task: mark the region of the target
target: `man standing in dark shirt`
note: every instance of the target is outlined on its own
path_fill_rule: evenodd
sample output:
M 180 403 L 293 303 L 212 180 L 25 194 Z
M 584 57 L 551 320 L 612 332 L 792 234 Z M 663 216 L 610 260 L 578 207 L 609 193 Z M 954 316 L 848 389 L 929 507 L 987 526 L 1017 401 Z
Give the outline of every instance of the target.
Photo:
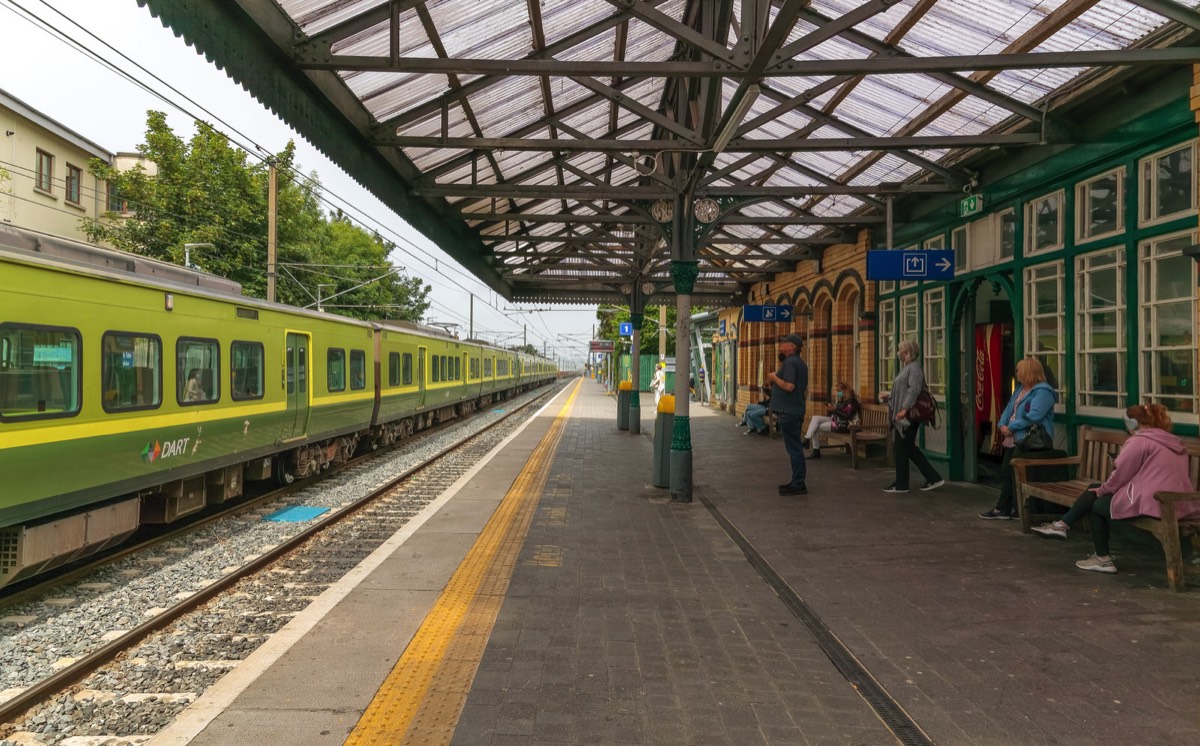
M 804 340 L 797 334 L 789 334 L 780 338 L 779 351 L 786 356 L 781 364 L 779 371 L 767 374 L 767 380 L 774 386 L 769 409 L 777 414 L 779 425 L 791 465 L 791 480 L 779 486 L 779 495 L 807 495 L 806 478 L 806 462 L 802 444 L 802 428 L 805 412 L 805 403 L 808 378 L 807 365 L 799 355 Z

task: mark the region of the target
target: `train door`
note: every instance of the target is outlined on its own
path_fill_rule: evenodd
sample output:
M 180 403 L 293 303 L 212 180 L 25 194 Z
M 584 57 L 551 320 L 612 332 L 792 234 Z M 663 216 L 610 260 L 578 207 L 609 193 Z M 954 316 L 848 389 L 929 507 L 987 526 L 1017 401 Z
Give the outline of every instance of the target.
M 286 338 L 285 382 L 286 412 L 283 422 L 281 436 L 282 440 L 305 437 L 309 416 L 309 358 L 310 338 L 306 335 L 295 333 L 287 333 Z
M 417 363 L 418 399 L 418 408 L 424 408 L 426 401 L 426 363 L 425 363 L 428 351 L 427 347 L 422 346 L 418 348 Z

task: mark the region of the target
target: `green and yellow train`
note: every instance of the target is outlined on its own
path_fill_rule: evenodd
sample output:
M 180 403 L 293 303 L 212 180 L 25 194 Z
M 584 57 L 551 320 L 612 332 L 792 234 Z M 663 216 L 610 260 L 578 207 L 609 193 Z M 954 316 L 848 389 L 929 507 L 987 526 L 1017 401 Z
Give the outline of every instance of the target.
M 141 523 L 166 523 L 242 494 L 244 480 L 304 478 L 349 458 L 360 446 L 387 445 L 430 425 L 462 415 L 557 377 L 551 361 L 401 322 L 365 322 L 242 297 L 236 283 L 145 258 L 0 227 L 0 474 L 0 585 L 41 572 L 126 539 Z

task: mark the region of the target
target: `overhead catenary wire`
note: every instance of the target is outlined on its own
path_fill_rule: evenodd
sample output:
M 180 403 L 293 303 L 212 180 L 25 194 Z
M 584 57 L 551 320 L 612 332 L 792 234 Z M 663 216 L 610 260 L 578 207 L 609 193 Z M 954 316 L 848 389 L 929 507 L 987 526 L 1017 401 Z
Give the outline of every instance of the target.
M 218 122 L 228 132 L 208 124 L 231 143 L 255 159 L 266 160 L 266 149 L 232 125 L 55 7 L 45 0 L 38 0 L 47 8 L 82 31 L 97 42 L 207 116 L 206 120 L 113 62 L 15 0 L 1 0 L 11 12 L 171 107 L 198 122 Z M 461 282 L 447 276 L 437 257 L 386 225 L 363 213 L 345 198 L 297 170 L 293 170 L 293 182 L 316 186 L 318 198 L 323 205 L 340 210 L 344 214 L 351 213 L 360 224 L 370 223 L 375 226 L 377 235 L 382 230 L 398 248 L 406 247 L 414 261 L 433 270 L 436 276 L 431 277 L 418 273 L 413 273 L 426 282 L 469 292 L 474 292 Z M 553 341 L 554 335 L 543 317 L 535 316 L 535 323 L 540 323 L 548 335 L 545 339 L 539 331 L 532 332 L 533 336 L 548 344 Z M 447 268 L 483 289 L 491 290 L 477 278 L 452 265 Z M 500 314 L 500 309 L 480 293 L 480 301 Z M 249 240 L 265 243 L 265 238 L 242 236 Z M 411 252 L 430 257 L 433 263 Z

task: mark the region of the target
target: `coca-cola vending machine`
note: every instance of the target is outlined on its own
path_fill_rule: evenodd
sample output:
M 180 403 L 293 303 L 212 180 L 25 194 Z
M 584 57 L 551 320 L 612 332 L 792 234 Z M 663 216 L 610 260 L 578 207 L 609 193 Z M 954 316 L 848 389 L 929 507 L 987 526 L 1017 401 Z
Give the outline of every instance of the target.
M 1015 368 L 1013 346 L 1013 324 L 1009 322 L 978 324 L 975 328 L 974 381 L 974 391 L 977 446 L 979 453 L 1000 457 L 1003 438 L 999 433 L 998 420 L 1012 391 L 1012 384 Z

